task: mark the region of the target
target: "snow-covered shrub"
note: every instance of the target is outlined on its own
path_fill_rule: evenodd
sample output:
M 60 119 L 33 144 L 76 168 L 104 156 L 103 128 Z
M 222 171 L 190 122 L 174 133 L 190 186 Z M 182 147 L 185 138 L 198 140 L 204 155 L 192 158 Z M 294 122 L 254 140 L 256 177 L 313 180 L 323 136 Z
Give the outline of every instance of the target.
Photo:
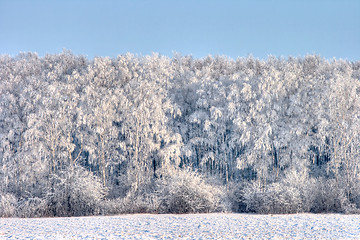
M 300 172 L 293 169 L 288 171 L 286 175 L 279 181 L 262 187 L 258 182 L 246 183 L 245 182 L 233 185 L 229 194 L 229 199 L 232 204 L 232 210 L 239 212 L 251 212 L 263 214 L 276 214 L 304 212 L 323 213 L 333 212 L 350 213 L 354 213 L 358 212 L 359 205 L 360 194 L 356 184 L 351 184 L 352 188 L 348 194 L 345 190 L 346 188 L 341 182 L 337 182 L 335 179 L 317 178 L 311 178 L 306 171 Z
M 252 184 L 246 181 L 241 181 L 243 182 L 235 183 L 231 183 L 227 192 L 227 196 L 228 200 L 229 201 L 231 206 L 231 210 L 234 212 L 246 212 L 248 211 L 245 196 L 246 189 L 250 187 L 251 185 Z
M 157 185 L 153 182 L 151 183 L 139 185 L 136 189 L 132 188 L 128 191 L 127 195 L 123 198 L 119 198 L 117 206 L 119 213 L 157 213 L 160 204 L 160 200 L 159 195 L 155 190 L 155 185 Z
M 160 185 L 159 189 L 162 200 L 159 210 L 160 213 L 200 213 L 221 211 L 225 211 L 227 207 L 225 203 L 225 197 L 224 190 L 220 187 L 213 185 L 207 184 L 199 174 L 195 173 L 188 169 L 183 170 L 177 170 L 172 174 L 162 179 Z
M 19 217 L 27 217 L 25 218 L 32 217 L 39 217 L 52 216 L 52 213 L 49 212 L 48 204 L 46 199 L 37 197 L 29 197 L 31 198 L 27 198 L 20 201 L 19 202 L 17 209 L 17 214 L 15 214 Z
M 167 171 L 162 172 L 162 177 L 158 178 L 151 182 L 130 189 L 125 197 L 114 199 L 106 202 L 106 206 L 107 212 L 111 214 L 128 213 L 197 213 L 223 211 L 229 209 L 224 189 L 215 185 L 205 182 L 201 175 L 195 173 L 188 169 L 184 170 L 172 170 L 170 175 Z
M 246 188 L 244 196 L 248 211 L 263 214 L 275 214 L 296 213 L 302 210 L 302 205 L 300 193 L 298 189 L 294 187 L 290 186 L 285 186 L 277 182 L 263 188 L 262 188 L 256 183 L 253 184 L 251 188 Z
M 348 197 L 349 201 L 355 205 L 359 212 L 360 208 L 360 179 L 353 179 L 353 180 L 349 182 L 348 193 L 346 194 Z
M 73 168 L 70 167 L 59 175 L 52 176 L 52 187 L 47 194 L 47 202 L 49 209 L 53 214 L 55 216 L 80 216 L 101 214 L 103 207 L 103 201 L 106 194 L 106 188 L 102 185 L 101 180 L 90 172 L 81 167 L 76 166 Z
M 316 182 L 316 188 L 314 188 L 313 199 L 310 211 L 314 213 L 325 213 L 334 212 L 348 213 L 353 212 L 355 208 L 354 204 L 350 203 L 349 199 L 347 198 L 343 187 L 334 179 L 318 178 Z
M 306 169 L 307 168 L 305 168 L 301 170 L 291 169 L 286 172 L 285 176 L 280 182 L 280 183 L 285 189 L 289 186 L 289 189 L 296 189 L 295 193 L 296 192 L 300 195 L 301 207 L 301 208 L 297 210 L 300 212 L 309 212 L 313 201 L 314 200 L 314 196 L 313 192 L 316 187 L 316 180 L 310 177 Z
M 16 198 L 13 194 L 5 193 L 0 193 L 0 217 L 11 217 L 15 216 L 17 204 L 17 200 Z
M 144 194 L 136 197 L 135 198 L 130 196 L 126 197 L 123 201 L 124 210 L 121 212 L 128 213 L 158 213 L 158 209 L 161 202 L 157 194 Z
M 315 181 L 311 179 L 306 171 L 299 171 L 295 169 L 289 169 L 281 179 L 280 181 L 268 184 L 264 186 L 255 181 L 253 183 L 244 185 L 235 195 L 237 200 L 237 204 L 241 204 L 242 208 L 246 207 L 246 211 L 267 214 L 272 213 L 276 214 L 289 213 L 295 213 L 309 211 L 314 198 L 313 194 L 313 190 L 315 187 Z

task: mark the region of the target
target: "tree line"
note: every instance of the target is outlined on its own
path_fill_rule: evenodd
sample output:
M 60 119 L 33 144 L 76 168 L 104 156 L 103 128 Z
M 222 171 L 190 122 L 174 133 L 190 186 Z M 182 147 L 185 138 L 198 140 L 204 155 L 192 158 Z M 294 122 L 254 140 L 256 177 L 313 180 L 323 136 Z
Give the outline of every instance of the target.
M 171 58 L 157 54 L 145 57 L 126 53 L 115 58 L 99 57 L 90 60 L 83 56 L 77 56 L 68 51 L 57 54 L 50 54 L 40 57 L 35 53 L 22 53 L 15 57 L 0 55 L 0 217 L 71 216 L 146 212 L 155 213 L 181 213 L 226 211 L 264 213 L 329 212 L 355 213 L 360 210 L 360 61 L 328 60 L 315 55 L 286 59 L 273 57 L 263 60 L 247 57 L 234 60 L 221 56 L 209 56 L 201 59 L 175 54 Z

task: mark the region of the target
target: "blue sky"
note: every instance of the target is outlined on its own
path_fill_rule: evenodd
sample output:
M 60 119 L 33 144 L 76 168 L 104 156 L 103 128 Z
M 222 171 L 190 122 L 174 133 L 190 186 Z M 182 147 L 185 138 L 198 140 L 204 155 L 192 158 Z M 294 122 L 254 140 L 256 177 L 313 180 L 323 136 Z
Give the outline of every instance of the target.
M 203 57 L 209 55 L 224 55 L 234 58 L 251 54 L 255 57 L 265 59 L 270 55 L 281 57 L 298 56 L 315 53 L 329 59 L 334 57 L 352 60 L 360 60 L 360 0 L 248 0 L 244 1 L 217 0 L 120 0 L 116 1 L 104 0 L 0 0 L 0 54 L 16 55 L 20 52 L 35 51 L 41 56 L 47 53 L 59 53 L 64 48 L 71 50 L 76 54 L 86 55 L 90 58 L 97 56 L 108 56 L 112 57 L 129 52 L 145 55 L 154 52 L 170 56 L 175 51 L 185 55 L 191 54 L 195 57 Z

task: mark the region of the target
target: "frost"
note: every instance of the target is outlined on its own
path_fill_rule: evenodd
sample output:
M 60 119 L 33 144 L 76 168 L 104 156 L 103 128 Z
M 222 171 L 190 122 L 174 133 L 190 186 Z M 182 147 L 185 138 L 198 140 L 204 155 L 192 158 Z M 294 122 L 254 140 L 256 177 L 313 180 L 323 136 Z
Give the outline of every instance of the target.
M 178 55 L 170 58 L 156 54 L 150 56 L 120 55 L 116 58 L 98 57 L 92 60 L 66 52 L 38 57 L 35 53 L 21 54 L 15 58 L 0 55 L 0 216 L 61 216 L 147 212 L 181 212 L 181 205 L 193 212 L 234 211 L 264 213 L 327 212 L 356 213 L 360 208 L 360 116 L 360 98 L 359 63 L 336 60 L 330 61 L 311 55 L 301 58 L 278 59 L 271 57 L 264 62 L 251 57 L 232 60 L 225 57 L 208 57 L 201 59 Z

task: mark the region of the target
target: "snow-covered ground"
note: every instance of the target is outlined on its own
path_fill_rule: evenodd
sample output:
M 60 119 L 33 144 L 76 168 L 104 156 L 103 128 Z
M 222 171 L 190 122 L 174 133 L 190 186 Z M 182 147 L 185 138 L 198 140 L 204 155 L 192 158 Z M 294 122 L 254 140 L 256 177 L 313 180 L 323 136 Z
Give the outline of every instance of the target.
M 29 219 L 9 218 L 0 218 L 0 239 L 122 239 L 360 239 L 360 215 L 321 214 L 269 215 L 234 214 L 203 214 L 181 215 L 157 215 L 141 214 L 139 215 L 127 215 L 103 217 L 40 218 Z

